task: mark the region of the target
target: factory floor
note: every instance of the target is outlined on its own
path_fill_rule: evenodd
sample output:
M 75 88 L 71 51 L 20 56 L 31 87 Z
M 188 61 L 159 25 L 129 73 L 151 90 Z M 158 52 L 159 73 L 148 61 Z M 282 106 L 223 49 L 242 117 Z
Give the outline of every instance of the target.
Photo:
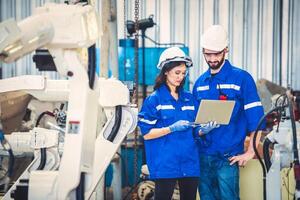
M 263 190 L 262 171 L 261 167 L 257 158 L 249 161 L 247 165 L 244 168 L 240 168 L 240 200 L 263 200 Z M 282 196 L 281 200 L 292 200 L 293 198 L 295 184 L 293 170 L 283 169 L 281 172 L 281 186 Z M 108 189 L 106 195 L 106 200 L 113 200 L 112 192 L 111 189 Z M 123 197 L 127 194 L 130 188 L 124 188 L 122 192 L 123 192 Z M 130 195 L 127 199 L 135 199 L 137 198 Z M 199 196 L 197 196 L 197 200 L 200 200 Z M 0 194 L 0 198 L 1 198 L 3 194 Z
M 251 159 L 244 168 L 240 168 L 240 200 L 263 200 L 263 187 L 262 170 L 258 160 L 256 159 Z M 281 189 L 282 195 L 281 200 L 293 200 L 293 197 L 295 185 L 293 170 L 283 169 L 281 172 Z M 107 200 L 113 200 L 112 194 L 111 196 L 112 191 L 107 191 Z M 123 189 L 123 198 L 125 193 L 127 195 L 128 190 Z M 137 199 L 131 196 L 126 199 Z M 198 194 L 197 196 L 197 200 L 201 200 Z M 276 189 L 278 188 L 274 188 L 274 190 Z

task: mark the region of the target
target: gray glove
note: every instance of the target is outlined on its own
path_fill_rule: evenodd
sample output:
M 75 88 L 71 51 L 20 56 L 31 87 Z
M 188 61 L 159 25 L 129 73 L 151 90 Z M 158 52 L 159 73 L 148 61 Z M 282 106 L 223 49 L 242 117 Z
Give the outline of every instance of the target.
M 184 120 L 180 120 L 176 122 L 169 126 L 170 131 L 173 132 L 178 131 L 182 131 L 186 130 L 192 126 L 190 125 L 189 121 Z
M 216 128 L 220 127 L 219 123 L 218 125 L 216 121 L 211 121 L 205 124 L 201 124 L 197 129 L 198 134 L 200 130 L 202 134 L 200 135 L 204 135 L 208 133 L 215 128 Z

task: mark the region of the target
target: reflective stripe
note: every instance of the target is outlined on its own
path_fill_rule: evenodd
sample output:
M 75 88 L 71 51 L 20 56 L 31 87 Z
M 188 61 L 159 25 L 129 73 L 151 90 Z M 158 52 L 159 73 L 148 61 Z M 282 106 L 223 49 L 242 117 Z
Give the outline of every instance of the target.
M 197 87 L 197 91 L 202 91 L 209 90 L 209 85 L 205 86 L 201 86 Z
M 258 102 L 255 102 L 244 105 L 244 110 L 246 110 L 254 107 L 261 106 L 262 106 L 261 102 L 257 101 Z
M 165 110 L 176 109 L 172 106 L 174 105 L 160 105 L 156 106 L 156 109 L 159 110 Z
M 154 120 L 152 121 L 141 118 L 140 117 L 139 121 L 142 122 L 153 125 L 156 124 L 157 120 Z
M 222 89 L 233 89 L 239 91 L 240 90 L 240 86 L 233 84 L 218 84 L 217 87 L 218 90 L 219 88 Z
M 184 106 L 180 109 L 182 109 L 182 111 L 187 110 L 195 110 L 195 107 L 193 106 Z

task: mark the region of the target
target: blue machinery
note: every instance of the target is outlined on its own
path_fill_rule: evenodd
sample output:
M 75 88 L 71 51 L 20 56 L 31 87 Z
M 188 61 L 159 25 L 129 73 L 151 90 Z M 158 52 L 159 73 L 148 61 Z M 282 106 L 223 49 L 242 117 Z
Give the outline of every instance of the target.
M 134 40 L 129 39 L 125 40 L 124 39 L 119 41 L 119 76 L 119 80 L 124 81 L 134 81 Z M 163 47 L 145 47 L 145 74 L 146 74 L 144 83 L 147 86 L 155 85 L 154 84 L 155 79 L 159 71 L 156 67 L 159 59 L 160 54 L 166 49 L 166 47 L 162 48 Z M 142 85 L 143 83 L 143 77 L 142 75 L 143 71 L 142 48 L 139 48 L 138 52 L 139 54 L 138 59 L 139 57 L 139 75 L 138 73 L 139 80 L 139 84 Z M 181 48 L 188 56 L 189 52 L 188 47 L 183 47 Z M 187 88 L 188 84 L 188 76 L 187 78 L 185 87 Z

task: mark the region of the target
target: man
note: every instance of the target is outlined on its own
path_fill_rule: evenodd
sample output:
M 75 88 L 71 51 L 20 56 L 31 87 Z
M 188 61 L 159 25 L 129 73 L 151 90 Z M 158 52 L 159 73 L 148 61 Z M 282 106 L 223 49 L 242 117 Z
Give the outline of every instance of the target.
M 228 51 L 228 41 L 227 34 L 223 27 L 219 25 L 213 25 L 203 34 L 201 43 L 204 57 L 209 67 L 209 69 L 199 77 L 195 83 L 193 90 L 193 95 L 199 104 L 202 99 L 223 100 L 234 100 L 235 104 L 231 118 L 228 125 L 222 125 L 206 134 L 201 135 L 198 143 L 200 156 L 200 181 L 199 188 L 201 200 L 209 200 L 214 199 L 229 200 L 239 199 L 239 166 L 244 166 L 255 154 L 252 143 L 252 139 L 257 126 L 260 119 L 263 115 L 263 108 L 259 98 L 254 80 L 249 73 L 239 68 L 232 66 L 230 62 L 225 58 Z M 248 149 L 244 153 L 244 142 L 247 135 L 250 135 L 250 144 Z M 258 145 L 259 137 L 258 137 L 256 142 Z

